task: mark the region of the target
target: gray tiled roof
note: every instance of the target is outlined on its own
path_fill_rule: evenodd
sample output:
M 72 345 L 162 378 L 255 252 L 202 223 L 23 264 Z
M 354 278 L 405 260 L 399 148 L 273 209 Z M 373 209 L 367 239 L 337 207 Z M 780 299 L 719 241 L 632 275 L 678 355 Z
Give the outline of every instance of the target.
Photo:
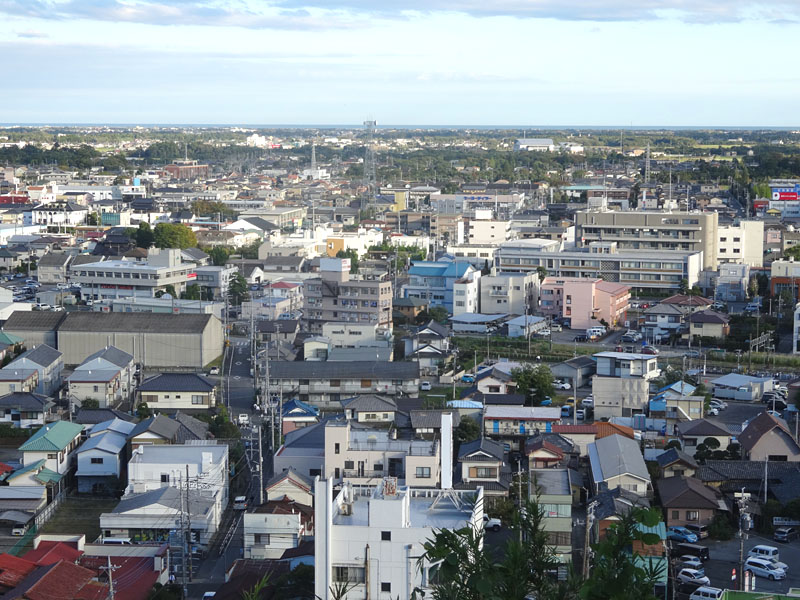
M 671 448 L 658 456 L 656 459 L 661 469 L 678 462 L 682 462 L 696 469 L 698 465 L 697 464 L 693 457 L 690 456 L 684 452 L 675 448 Z
M 136 331 L 141 333 L 186 334 L 201 333 L 215 316 L 208 314 L 111 313 L 85 312 L 69 312 L 57 329 L 64 332 L 121 332 Z M 39 311 L 43 314 L 49 314 L 43 311 Z M 63 313 L 48 313 L 58 315 Z
M 32 411 L 44 411 L 49 402 L 47 397 L 37 394 L 26 392 L 13 392 L 0 397 L 0 407 L 5 408 L 17 408 L 21 410 Z
M 9 317 L 2 328 L 7 331 L 54 331 L 58 326 L 66 317 L 67 313 L 63 312 L 41 311 L 14 311 Z
M 630 474 L 650 482 L 650 477 L 643 458 L 638 442 L 629 438 L 615 434 L 600 439 L 593 443 L 589 444 L 589 454 L 592 471 L 595 477 L 595 482 L 605 481 L 616 476 L 624 474 Z
M 482 460 L 496 460 L 503 461 L 505 453 L 503 445 L 499 442 L 484 438 L 465 443 L 462 443 L 459 449 L 459 460 L 464 460 L 473 461 L 482 459 L 475 456 L 470 456 L 480 452 L 488 454 L 492 458 L 485 458 Z
M 685 421 L 678 423 L 677 427 L 680 434 L 686 436 L 726 436 L 731 434 L 723 424 L 717 424 L 705 419 L 698 419 L 691 421 Z
M 101 358 L 121 368 L 125 367 L 133 360 L 133 356 L 113 346 L 108 346 L 87 357 L 84 362 L 88 362 L 97 358 Z
M 343 379 L 352 378 L 406 380 L 419 378 L 419 364 L 414 362 L 393 362 L 371 361 L 337 362 L 321 362 L 296 361 L 270 363 L 271 378 L 276 379 Z
M 451 414 L 453 418 L 452 423 L 453 427 L 457 427 L 460 422 L 460 414 L 456 411 L 426 410 L 412 410 L 410 413 L 411 427 L 415 429 L 429 428 L 440 429 L 441 425 L 442 415 L 446 412 Z
M 62 353 L 54 348 L 46 344 L 41 344 L 21 354 L 16 360 L 23 358 L 25 358 L 37 364 L 45 367 L 57 362 L 62 355 Z
M 693 477 L 678 476 L 658 480 L 657 484 L 662 504 L 666 508 L 704 508 L 717 509 L 719 505 L 716 492 L 705 485 L 699 480 Z
M 90 425 L 101 423 L 113 419 L 114 417 L 130 422 L 134 422 L 136 418 L 119 410 L 106 408 L 102 409 L 93 409 L 81 408 L 76 415 L 74 421 L 81 424 Z
M 344 408 L 360 412 L 396 411 L 397 407 L 395 403 L 392 399 L 373 394 L 365 394 L 346 399 L 341 401 Z
M 207 393 L 212 390 L 215 386 L 214 382 L 200 375 L 189 373 L 163 373 L 154 376 L 146 380 L 138 387 L 138 391 L 143 392 L 200 392 Z
M 133 438 L 147 431 L 154 433 L 168 440 L 176 439 L 177 434 L 180 428 L 180 423 L 171 419 L 164 415 L 158 415 L 144 420 L 137 424 L 136 428 L 130 433 L 129 438 Z

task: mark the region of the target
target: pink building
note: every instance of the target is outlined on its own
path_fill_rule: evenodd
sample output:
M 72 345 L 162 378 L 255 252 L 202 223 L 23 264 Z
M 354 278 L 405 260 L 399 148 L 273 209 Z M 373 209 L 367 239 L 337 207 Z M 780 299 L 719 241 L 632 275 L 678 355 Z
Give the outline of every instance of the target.
M 571 329 L 583 329 L 598 325 L 603 321 L 610 326 L 615 326 L 624 321 L 630 298 L 629 287 L 624 285 L 599 279 L 572 277 L 546 277 L 542 283 L 540 293 L 540 310 L 543 315 L 569 319 Z

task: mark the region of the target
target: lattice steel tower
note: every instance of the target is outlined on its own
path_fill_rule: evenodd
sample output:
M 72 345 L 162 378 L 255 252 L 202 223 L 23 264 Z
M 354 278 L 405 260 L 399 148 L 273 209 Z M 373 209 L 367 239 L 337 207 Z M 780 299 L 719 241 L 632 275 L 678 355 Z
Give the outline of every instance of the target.
M 366 129 L 366 142 L 364 164 L 364 184 L 366 188 L 365 202 L 362 202 L 362 208 L 370 206 L 374 203 L 377 190 L 376 163 L 376 157 L 374 136 L 377 123 L 375 120 L 367 120 L 363 123 Z

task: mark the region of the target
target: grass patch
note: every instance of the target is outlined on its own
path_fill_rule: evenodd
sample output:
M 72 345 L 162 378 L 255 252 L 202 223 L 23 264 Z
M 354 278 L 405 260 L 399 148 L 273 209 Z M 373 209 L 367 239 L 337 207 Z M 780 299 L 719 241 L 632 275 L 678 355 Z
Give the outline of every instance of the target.
M 83 497 L 68 497 L 59 507 L 54 515 L 39 531 L 40 533 L 53 534 L 84 534 L 87 542 L 92 542 L 100 536 L 101 532 L 99 520 L 101 514 L 111 512 L 120 500 L 114 499 Z

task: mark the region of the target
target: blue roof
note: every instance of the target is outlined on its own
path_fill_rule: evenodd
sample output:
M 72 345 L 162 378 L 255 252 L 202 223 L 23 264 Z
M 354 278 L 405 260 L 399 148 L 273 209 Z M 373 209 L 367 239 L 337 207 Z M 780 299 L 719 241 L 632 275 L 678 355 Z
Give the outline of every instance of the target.
M 293 399 L 283 404 L 283 415 L 287 415 L 291 411 L 298 409 L 304 412 L 309 415 L 314 416 L 319 416 L 319 409 L 311 406 L 297 399 Z
M 482 409 L 484 405 L 480 402 L 472 400 L 452 400 L 447 402 L 447 406 L 451 408 L 464 409 Z
M 652 413 L 654 411 L 659 412 L 666 411 L 666 400 L 656 399 L 652 399 L 649 404 L 649 409 Z
M 473 266 L 468 262 L 442 262 L 420 261 L 412 264 L 408 271 L 409 275 L 415 275 L 433 277 L 447 277 L 458 278 L 463 276 Z
M 696 387 L 688 383 L 681 381 L 677 381 L 658 390 L 659 393 L 667 391 L 673 391 L 683 395 L 692 395 L 696 389 Z

